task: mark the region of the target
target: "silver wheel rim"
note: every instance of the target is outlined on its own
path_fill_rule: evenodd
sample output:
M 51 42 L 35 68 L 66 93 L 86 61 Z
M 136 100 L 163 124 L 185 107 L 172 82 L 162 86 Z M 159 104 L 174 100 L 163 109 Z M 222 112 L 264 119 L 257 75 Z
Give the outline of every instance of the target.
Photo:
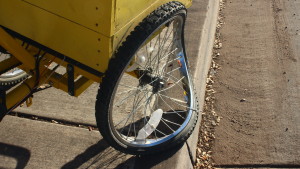
M 22 75 L 26 74 L 27 73 L 22 70 L 23 69 L 16 68 L 14 68 L 2 74 L 0 74 L 0 79 L 5 80 L 5 79 L 9 79 Z M 6 54 L 0 53 L 0 61 L 7 59 L 11 57 L 10 54 Z
M 160 26 L 141 46 L 136 53 L 125 71 L 130 71 L 134 70 L 142 72 L 138 79 L 123 72 L 118 82 L 115 92 L 115 97 L 111 100 L 109 122 L 110 127 L 115 138 L 121 143 L 134 147 L 149 147 L 157 145 L 167 141 L 180 133 L 186 127 L 190 120 L 194 109 L 194 96 L 184 53 L 182 45 L 182 31 L 184 19 L 181 15 L 177 15 Z M 150 38 L 155 34 L 155 38 Z M 155 32 L 159 32 L 158 36 Z
M 9 71 L 4 73 L 0 75 L 0 78 L 6 79 L 7 78 L 12 78 L 20 75 L 26 73 L 24 71 L 18 68 L 16 68 L 9 70 Z

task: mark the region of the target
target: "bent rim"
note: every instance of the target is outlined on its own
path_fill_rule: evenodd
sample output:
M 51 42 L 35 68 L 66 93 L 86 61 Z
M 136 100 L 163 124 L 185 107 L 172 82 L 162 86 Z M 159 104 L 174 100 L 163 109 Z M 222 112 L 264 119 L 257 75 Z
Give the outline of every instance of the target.
M 192 116 L 194 109 L 194 95 L 185 56 L 183 41 L 183 29 L 185 13 L 179 13 L 162 24 L 147 38 L 132 58 L 128 66 L 123 72 L 119 79 L 114 92 L 115 97 L 111 99 L 109 122 L 110 128 L 113 135 L 118 142 L 125 145 L 133 147 L 149 147 L 157 145 L 167 141 L 171 139 L 183 131 L 188 124 Z M 135 73 L 139 75 L 137 79 L 125 73 L 125 71 L 131 71 L 135 68 Z

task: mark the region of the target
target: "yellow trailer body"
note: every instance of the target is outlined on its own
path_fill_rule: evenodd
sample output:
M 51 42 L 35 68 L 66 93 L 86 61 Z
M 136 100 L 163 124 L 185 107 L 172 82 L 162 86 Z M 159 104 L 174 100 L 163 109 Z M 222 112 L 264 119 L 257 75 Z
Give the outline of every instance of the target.
M 86 90 L 94 82 L 100 83 L 95 106 L 95 115 L 98 127 L 103 137 L 116 149 L 123 152 L 136 155 L 143 155 L 157 153 L 173 147 L 183 142 L 188 138 L 195 127 L 198 117 L 198 102 L 194 92 L 193 85 L 184 45 L 184 26 L 187 14 L 187 9 L 191 4 L 191 0 L 180 0 L 176 1 L 164 0 L 0 0 L 0 122 L 9 113 L 24 103 L 29 107 L 32 103 L 34 93 L 54 87 L 76 97 Z
M 42 0 L 0 0 L 0 25 L 13 31 L 27 38 L 80 63 L 82 69 L 88 68 L 104 73 L 107 68 L 109 60 L 112 57 L 113 53 L 130 32 L 137 26 L 139 22 L 153 11 L 163 4 L 171 1 L 167 0 Z M 191 6 L 191 0 L 177 0 L 187 7 Z

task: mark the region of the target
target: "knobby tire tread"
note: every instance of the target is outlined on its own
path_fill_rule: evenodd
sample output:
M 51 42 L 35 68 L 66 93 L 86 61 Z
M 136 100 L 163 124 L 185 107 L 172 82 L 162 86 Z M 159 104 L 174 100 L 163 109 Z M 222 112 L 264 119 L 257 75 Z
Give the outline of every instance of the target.
M 99 87 L 96 104 L 96 117 L 97 125 L 101 134 L 110 145 L 116 149 L 122 152 L 137 155 L 141 155 L 152 154 L 166 150 L 184 142 L 192 133 L 197 123 L 198 116 L 198 102 L 195 96 L 195 106 L 197 111 L 194 111 L 191 120 L 184 130 L 177 135 L 166 143 L 153 147 L 142 148 L 141 150 L 137 148 L 128 147 L 119 145 L 114 139 L 111 133 L 110 128 L 108 124 L 109 116 L 109 109 L 111 97 L 114 97 L 114 89 L 122 73 L 126 67 L 131 58 L 139 48 L 140 46 L 149 35 L 165 21 L 169 19 L 170 17 L 175 15 L 181 11 L 186 11 L 185 7 L 181 3 L 173 1 L 163 5 L 153 12 L 147 17 L 135 28 L 118 49 L 113 57 L 110 61 L 106 72 L 102 82 Z M 195 91 L 193 95 L 196 95 Z

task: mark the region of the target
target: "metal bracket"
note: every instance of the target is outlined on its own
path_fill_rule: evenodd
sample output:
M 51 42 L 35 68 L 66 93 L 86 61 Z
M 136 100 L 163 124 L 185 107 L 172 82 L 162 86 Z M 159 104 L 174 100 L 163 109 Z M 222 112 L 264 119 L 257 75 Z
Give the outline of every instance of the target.
M 0 123 L 4 117 L 7 113 L 6 100 L 6 90 L 1 88 L 0 89 L 0 100 L 1 98 L 0 107 Z
M 70 64 L 67 65 L 68 82 L 68 91 L 69 95 L 74 96 L 75 94 L 75 92 L 74 88 L 75 90 L 74 79 L 74 66 Z
M 0 53 L 8 54 L 7 53 L 7 52 L 4 48 L 0 46 Z

